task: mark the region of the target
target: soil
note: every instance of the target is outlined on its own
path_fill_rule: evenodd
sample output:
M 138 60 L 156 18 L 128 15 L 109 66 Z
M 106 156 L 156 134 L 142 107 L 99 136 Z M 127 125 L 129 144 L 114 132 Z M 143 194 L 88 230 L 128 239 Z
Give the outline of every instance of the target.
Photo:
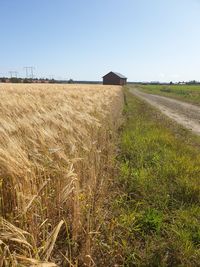
M 160 111 L 186 128 L 190 130 L 196 134 L 200 135 L 200 107 L 192 104 L 187 103 L 177 100 L 157 95 L 148 94 L 140 91 L 134 88 L 131 88 L 130 91 L 132 93 L 136 96 L 144 100 L 153 106 L 159 109 Z

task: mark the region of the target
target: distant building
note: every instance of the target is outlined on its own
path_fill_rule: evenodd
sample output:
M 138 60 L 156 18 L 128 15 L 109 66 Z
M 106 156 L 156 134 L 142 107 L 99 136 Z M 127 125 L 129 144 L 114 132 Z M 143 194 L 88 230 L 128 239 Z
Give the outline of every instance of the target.
M 115 72 L 110 71 L 112 72 L 110 72 L 107 74 L 103 76 L 103 84 L 106 85 L 126 85 L 127 81 L 127 78 L 123 75 L 119 73 Z

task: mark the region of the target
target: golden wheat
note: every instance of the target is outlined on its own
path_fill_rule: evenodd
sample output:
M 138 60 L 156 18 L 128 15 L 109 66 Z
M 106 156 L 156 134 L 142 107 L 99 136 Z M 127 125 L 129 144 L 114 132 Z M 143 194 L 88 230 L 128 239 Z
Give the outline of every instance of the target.
M 107 182 L 112 172 L 114 150 L 113 141 L 114 132 L 118 127 L 123 104 L 123 97 L 121 87 L 117 86 L 86 85 L 10 84 L 0 84 L 0 216 L 0 265 L 18 266 L 19 262 L 22 266 L 44 266 L 50 260 L 62 265 L 76 266 L 80 262 L 90 265 L 92 261 L 92 245 L 93 237 L 98 231 L 101 223 L 99 219 L 101 215 L 101 203 L 106 193 Z M 49 262 L 47 266 L 55 266 Z M 54 250 L 59 251 L 57 256 Z

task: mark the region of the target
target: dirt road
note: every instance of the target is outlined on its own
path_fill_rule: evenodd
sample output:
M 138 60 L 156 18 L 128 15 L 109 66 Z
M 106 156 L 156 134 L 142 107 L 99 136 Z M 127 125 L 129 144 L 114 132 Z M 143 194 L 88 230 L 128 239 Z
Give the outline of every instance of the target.
M 177 100 L 157 95 L 148 94 L 140 91 L 132 87 L 129 91 L 138 97 L 144 100 L 153 106 L 154 106 L 160 110 L 160 111 L 186 128 L 199 135 L 200 135 L 200 107 L 198 107 L 194 105 Z

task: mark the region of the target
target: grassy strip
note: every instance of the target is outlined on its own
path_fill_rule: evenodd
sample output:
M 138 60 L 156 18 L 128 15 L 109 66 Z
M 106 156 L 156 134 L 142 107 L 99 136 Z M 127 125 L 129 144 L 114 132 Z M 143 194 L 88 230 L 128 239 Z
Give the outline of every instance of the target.
M 198 85 L 141 85 L 137 87 L 148 93 L 156 94 L 173 98 L 187 102 L 195 104 L 200 105 L 200 86 Z
M 124 111 L 126 121 L 121 134 L 121 147 L 118 159 L 120 172 L 119 178 L 116 183 L 115 191 L 111 197 L 111 210 L 108 216 L 108 222 L 101 227 L 104 234 L 100 239 L 99 243 L 101 263 L 99 266 L 113 266 L 118 263 L 121 266 L 200 266 L 200 158 L 199 153 L 198 140 L 193 138 L 190 133 L 175 124 L 160 114 L 158 111 L 126 92 L 126 98 L 127 104 Z

